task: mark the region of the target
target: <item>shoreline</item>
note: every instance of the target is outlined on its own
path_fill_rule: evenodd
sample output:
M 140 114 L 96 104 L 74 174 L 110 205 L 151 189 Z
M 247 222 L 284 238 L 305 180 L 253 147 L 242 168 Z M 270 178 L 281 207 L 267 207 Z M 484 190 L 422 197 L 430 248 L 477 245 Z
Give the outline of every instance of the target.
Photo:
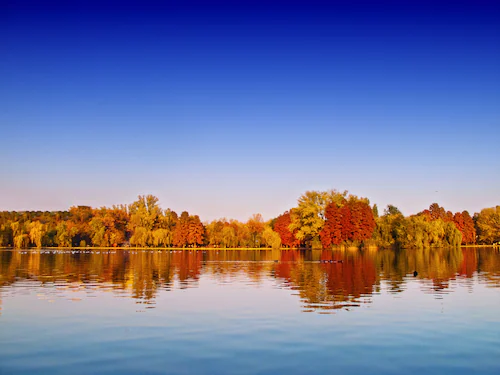
M 224 248 L 202 247 L 190 248 L 168 247 L 170 248 L 162 247 L 47 247 L 37 248 L 33 247 L 27 248 L 0 247 L 0 250 L 49 250 L 53 251 L 58 250 L 86 250 L 90 251 L 101 250 L 118 250 L 122 251 L 127 250 L 140 250 L 163 251 L 224 251 L 231 250 L 229 251 L 242 250 L 248 251 L 269 250 L 277 250 L 281 251 L 292 250 L 302 250 L 321 251 L 326 250 L 339 251 L 351 251 L 358 250 L 373 251 L 384 250 L 385 248 L 374 246 L 370 246 L 363 248 L 351 246 L 349 247 L 343 247 L 324 249 L 316 249 L 300 247 L 295 247 L 285 248 L 283 247 L 274 249 L 270 247 L 251 248 L 247 247 L 243 248 Z M 499 248 L 499 245 L 461 245 L 460 248 Z M 435 249 L 442 248 L 444 247 L 431 247 L 428 249 Z M 404 248 L 403 250 L 411 250 L 411 248 Z

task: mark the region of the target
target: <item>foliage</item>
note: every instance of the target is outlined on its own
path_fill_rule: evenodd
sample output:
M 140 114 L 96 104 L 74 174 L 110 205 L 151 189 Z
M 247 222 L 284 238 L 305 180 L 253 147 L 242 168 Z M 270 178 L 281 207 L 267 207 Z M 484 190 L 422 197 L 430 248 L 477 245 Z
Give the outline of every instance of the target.
M 0 246 L 12 246 L 17 248 L 53 246 L 65 247 L 78 246 L 93 246 L 108 247 L 112 246 L 165 247 L 192 247 L 205 246 L 221 248 L 250 247 L 328 247 L 338 245 L 354 246 L 375 245 L 380 247 L 425 248 L 479 243 L 490 244 L 500 241 L 500 206 L 484 209 L 473 217 L 466 211 L 453 213 L 434 203 L 417 215 L 404 217 L 397 207 L 389 204 L 379 218 L 377 205 L 371 207 L 368 199 L 350 195 L 346 192 L 331 191 L 307 191 L 298 199 L 297 206 L 266 222 L 260 214 L 254 214 L 245 222 L 224 219 L 214 220 L 209 223 L 202 223 L 199 217 L 185 211 L 180 215 L 168 208 L 164 210 L 159 206 L 158 198 L 152 195 L 140 196 L 131 205 L 95 208 L 84 206 L 75 206 L 66 211 L 44 211 L 0 212 Z
M 429 221 L 424 215 L 415 215 L 398 221 L 395 230 L 395 240 L 398 246 L 404 248 L 416 247 L 421 248 L 451 246 L 459 246 L 462 241 L 462 234 L 452 222 L 447 222 L 440 218 Z
M 287 247 L 297 247 L 300 245 L 300 241 L 296 238 L 296 234 L 297 230 L 293 231 L 293 233 L 290 229 L 291 219 L 291 214 L 287 211 L 279 216 L 274 220 L 274 230 L 279 234 L 282 244 Z
M 290 231 L 294 233 L 296 238 L 303 244 L 309 243 L 314 239 L 318 239 L 325 221 L 325 211 L 327 206 L 332 203 L 339 205 L 346 199 L 347 191 L 341 193 L 335 190 L 328 191 L 308 191 L 301 196 L 298 201 L 298 206 L 291 211 L 291 223 L 289 227 Z
M 462 244 L 474 244 L 476 241 L 476 231 L 475 227 L 474 222 L 470 215 L 467 211 L 463 211 L 462 213 L 456 212 L 453 217 L 453 222 L 457 228 L 462 234 Z
M 325 214 L 325 225 L 320 233 L 321 243 L 326 248 L 332 245 L 349 244 L 358 244 L 371 238 L 376 225 L 372 210 L 369 205 L 365 200 L 361 200 L 355 197 L 351 197 L 348 201 L 341 201 L 339 204 L 335 203 L 331 203 L 326 207 Z
M 267 247 L 271 247 L 274 249 L 279 249 L 281 246 L 281 240 L 280 236 L 277 232 L 273 231 L 271 227 L 267 226 L 264 230 L 262 234 L 262 239 L 264 243 Z
M 390 204 L 389 204 L 384 211 L 384 216 L 395 215 L 402 215 L 401 211 L 395 206 Z
M 475 215 L 475 219 L 479 240 L 482 243 L 491 244 L 500 242 L 500 205 L 495 207 L 482 209 L 481 212 Z
M 260 246 L 262 233 L 264 229 L 264 222 L 261 214 L 254 214 L 246 223 L 251 240 L 251 244 L 250 246 L 255 248 Z

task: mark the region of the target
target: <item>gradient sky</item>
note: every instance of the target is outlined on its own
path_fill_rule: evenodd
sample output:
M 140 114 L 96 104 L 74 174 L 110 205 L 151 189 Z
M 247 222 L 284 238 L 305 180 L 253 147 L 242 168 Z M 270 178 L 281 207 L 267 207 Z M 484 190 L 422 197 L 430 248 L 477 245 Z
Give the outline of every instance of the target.
M 500 6 L 486 1 L 428 3 L 424 1 L 361 2 L 270 2 L 213 2 L 165 1 L 162 6 L 148 3 L 70 1 L 65 5 L 45 1 L 43 6 L 14 1 L 0 7 L 0 177 L 0 210 L 54 210 L 76 205 L 98 206 L 132 202 L 140 194 L 151 193 L 159 197 L 161 206 L 200 215 L 202 220 L 226 217 L 244 220 L 258 211 L 268 220 L 295 205 L 298 197 L 307 190 L 339 189 L 367 197 L 381 209 L 391 202 L 407 215 L 419 212 L 435 201 L 452 211 L 468 210 L 472 213 L 500 203 Z

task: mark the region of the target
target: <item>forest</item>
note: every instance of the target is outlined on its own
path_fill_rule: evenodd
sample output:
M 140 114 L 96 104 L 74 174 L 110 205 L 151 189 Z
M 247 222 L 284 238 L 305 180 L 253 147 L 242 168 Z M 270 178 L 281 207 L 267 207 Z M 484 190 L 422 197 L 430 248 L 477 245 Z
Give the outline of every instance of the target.
M 0 246 L 17 248 L 68 247 L 91 247 L 217 248 L 327 248 L 339 247 L 424 248 L 482 244 L 491 245 L 500 241 L 500 206 L 484 209 L 472 216 L 466 211 L 453 213 L 434 203 L 416 215 L 404 216 L 396 206 L 388 205 L 380 215 L 377 205 L 370 205 L 369 199 L 334 190 L 324 191 L 307 191 L 297 200 L 297 205 L 273 219 L 264 222 L 262 215 L 254 214 L 245 222 L 225 218 L 203 223 L 198 215 L 192 215 L 185 211 L 179 215 L 171 209 L 161 209 L 158 198 L 152 195 L 139 196 L 137 200 L 129 205 L 95 208 L 87 206 L 75 206 L 66 211 L 6 211 L 0 212 Z

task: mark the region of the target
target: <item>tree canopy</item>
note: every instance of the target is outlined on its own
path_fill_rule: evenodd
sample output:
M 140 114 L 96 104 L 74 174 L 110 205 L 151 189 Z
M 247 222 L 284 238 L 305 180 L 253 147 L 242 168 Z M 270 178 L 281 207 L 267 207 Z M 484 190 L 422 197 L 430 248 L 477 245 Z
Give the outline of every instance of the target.
M 396 206 L 388 205 L 379 217 L 377 205 L 371 206 L 368 198 L 361 198 L 344 191 L 329 190 L 325 191 L 308 191 L 299 197 L 296 206 L 266 222 L 260 214 L 254 214 L 245 222 L 223 218 L 203 223 L 199 216 L 183 211 L 179 216 L 174 210 L 161 208 L 158 198 L 152 195 L 142 195 L 129 205 L 94 208 L 86 206 L 75 206 L 66 211 L 43 212 L 39 211 L 0 212 L 0 246 L 9 246 L 18 248 L 35 247 L 84 247 L 88 246 L 107 247 L 125 246 L 146 247 L 196 247 L 205 246 L 219 248 L 301 247 L 368 246 L 388 247 L 392 246 L 425 248 L 479 243 L 491 244 L 500 242 L 500 206 L 484 209 L 472 216 L 466 211 L 453 213 L 434 203 L 418 214 L 405 217 Z

